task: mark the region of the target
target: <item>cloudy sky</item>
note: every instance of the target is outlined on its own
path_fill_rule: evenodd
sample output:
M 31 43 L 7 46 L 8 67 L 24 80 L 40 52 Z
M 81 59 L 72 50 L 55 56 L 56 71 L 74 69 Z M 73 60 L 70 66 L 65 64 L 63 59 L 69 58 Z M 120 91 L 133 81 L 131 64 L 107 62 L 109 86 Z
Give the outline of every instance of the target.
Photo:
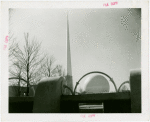
M 10 9 L 10 14 L 11 18 L 10 21 L 10 30 L 14 35 L 16 37 L 20 44 L 24 44 L 24 33 L 29 33 L 30 38 L 36 37 L 38 41 L 42 41 L 42 48 L 43 52 L 47 52 L 51 55 L 54 55 L 57 60 L 56 64 L 62 64 L 66 70 L 67 59 L 66 54 L 66 45 L 67 35 L 66 31 L 67 27 L 67 12 L 68 10 L 69 27 L 71 51 L 72 70 L 73 80 L 74 84 L 86 73 L 93 71 L 100 71 L 105 73 L 112 77 L 116 83 L 117 87 L 123 82 L 129 79 L 130 69 L 141 68 L 141 41 L 140 37 L 141 33 L 141 13 L 140 9 L 71 9 L 67 10 L 63 9 Z M 113 90 L 112 86 L 111 88 L 112 92 Z

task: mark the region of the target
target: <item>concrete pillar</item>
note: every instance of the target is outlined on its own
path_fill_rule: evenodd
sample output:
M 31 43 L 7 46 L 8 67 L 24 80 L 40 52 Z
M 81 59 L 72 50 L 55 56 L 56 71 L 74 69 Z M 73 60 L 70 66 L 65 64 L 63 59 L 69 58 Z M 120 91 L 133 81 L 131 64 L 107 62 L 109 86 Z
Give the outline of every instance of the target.
M 60 96 L 62 95 L 63 89 L 62 85 L 64 84 L 65 80 L 63 77 L 49 77 L 51 78 L 47 78 L 42 80 L 41 81 L 38 85 L 36 89 L 34 100 L 33 111 L 33 113 L 59 113 L 60 111 Z
M 141 113 L 141 70 L 132 70 L 130 73 L 130 82 L 131 96 L 131 112 L 134 113 Z

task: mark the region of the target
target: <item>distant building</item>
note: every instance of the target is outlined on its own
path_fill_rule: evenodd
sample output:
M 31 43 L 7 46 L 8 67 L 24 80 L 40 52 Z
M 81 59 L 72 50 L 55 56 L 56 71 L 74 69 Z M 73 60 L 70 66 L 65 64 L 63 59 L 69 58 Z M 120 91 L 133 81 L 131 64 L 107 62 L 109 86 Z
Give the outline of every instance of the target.
M 96 74 L 97 75 L 92 75 L 91 77 L 91 75 L 86 78 L 83 82 L 84 82 L 80 88 L 81 88 L 82 93 L 106 93 L 107 91 L 107 94 L 110 90 L 110 86 L 108 81 L 104 76 Z

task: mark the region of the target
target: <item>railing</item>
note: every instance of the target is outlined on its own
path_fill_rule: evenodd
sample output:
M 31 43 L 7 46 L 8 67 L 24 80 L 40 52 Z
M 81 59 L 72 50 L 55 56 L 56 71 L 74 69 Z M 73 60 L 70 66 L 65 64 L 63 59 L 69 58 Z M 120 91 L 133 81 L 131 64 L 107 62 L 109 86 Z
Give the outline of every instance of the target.
M 32 98 L 34 97 L 9 97 L 9 112 L 12 113 L 29 113 L 33 112 L 38 113 L 78 113 L 80 112 L 79 108 L 79 104 L 82 103 L 89 103 L 93 104 L 102 103 L 104 104 L 104 113 L 141 113 L 141 73 L 140 69 L 135 71 L 131 71 L 130 76 L 130 87 L 131 91 L 129 92 L 123 92 L 109 93 L 91 94 L 71 95 L 62 95 L 62 81 L 65 80 L 61 77 L 55 78 L 49 78 L 45 80 L 39 84 L 38 85 L 34 99 Z
M 61 112 L 64 113 L 78 113 L 80 112 L 79 107 L 79 103 L 93 103 L 94 106 L 94 103 L 103 103 L 104 105 L 104 113 L 131 113 L 131 99 L 130 92 L 121 92 L 119 93 L 108 93 L 96 94 L 92 94 L 76 95 L 65 95 L 61 96 Z
M 112 78 L 108 75 L 106 73 L 97 71 L 92 71 L 94 72 L 90 72 L 84 75 L 80 78 L 78 82 L 77 81 L 74 89 L 74 94 L 75 96 L 76 89 L 82 79 L 86 76 L 94 73 L 98 73 L 105 76 L 110 79 L 110 80 L 113 84 L 117 93 L 117 90 L 118 92 L 117 87 L 114 81 L 113 82 L 113 78 Z

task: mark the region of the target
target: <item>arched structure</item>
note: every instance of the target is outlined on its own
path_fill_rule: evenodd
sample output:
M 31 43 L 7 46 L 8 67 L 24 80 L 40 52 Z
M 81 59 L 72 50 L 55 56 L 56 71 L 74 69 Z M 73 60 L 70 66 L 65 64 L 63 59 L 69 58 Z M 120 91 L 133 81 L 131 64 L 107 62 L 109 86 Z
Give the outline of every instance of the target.
M 119 85 L 118 92 L 119 92 L 122 86 L 127 83 L 130 85 L 130 82 L 128 81 L 123 82 L 120 86 Z
M 81 80 L 86 76 L 90 74 L 97 73 L 98 73 L 107 77 L 108 77 L 113 84 L 117 93 L 117 90 L 118 92 L 117 87 L 115 83 L 111 77 L 105 73 L 97 71 L 92 71 L 94 72 L 90 72 L 82 76 L 76 84 L 74 90 L 74 95 L 76 91 L 76 89 Z

